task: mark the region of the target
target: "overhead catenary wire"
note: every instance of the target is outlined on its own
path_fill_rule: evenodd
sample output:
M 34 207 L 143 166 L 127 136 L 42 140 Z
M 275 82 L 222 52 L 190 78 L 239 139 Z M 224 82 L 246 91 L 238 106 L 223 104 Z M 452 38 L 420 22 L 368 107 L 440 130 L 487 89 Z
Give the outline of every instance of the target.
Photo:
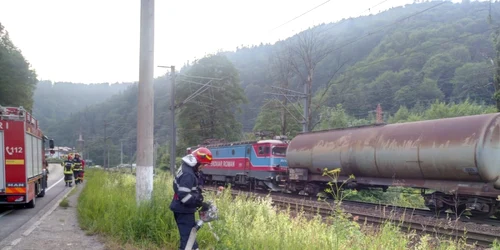
M 217 80 L 220 81 L 224 79 L 225 78 L 216 78 L 210 77 L 198 76 L 192 75 L 178 74 L 178 75 L 186 77 L 201 79 L 213 80 Z
M 352 40 L 338 47 L 334 48 L 331 52 L 334 52 L 339 50 L 347 46 L 362 40 L 379 32 L 391 26 L 395 25 L 412 17 L 414 17 L 425 12 L 435 8 L 448 2 L 441 2 L 437 4 L 420 11 L 418 11 L 395 21 L 386 25 L 375 31 L 369 32 L 366 34 Z
M 322 3 L 309 10 L 278 26 L 269 31 L 270 32 L 277 30 L 278 28 L 282 27 L 291 22 L 297 19 L 314 10 L 324 5 L 330 1 L 326 1 Z M 365 9 L 356 16 L 362 16 L 365 12 L 370 11 L 375 8 L 386 2 L 390 1 L 388 0 L 384 0 L 372 6 Z M 350 16 L 349 18 L 343 19 L 339 21 L 332 24 L 331 25 L 327 30 L 332 28 L 343 23 L 351 18 Z
M 191 83 L 199 85 L 205 86 L 205 84 L 193 81 L 182 79 L 178 80 L 183 82 L 190 83 Z M 210 86 L 213 88 L 220 89 L 224 89 L 224 88 L 216 86 Z
M 272 29 L 271 31 L 273 31 L 293 21 L 301 17 L 318 8 L 322 6 L 331 1 L 332 0 L 328 0 L 324 2 L 322 2 L 322 3 L 303 13 L 298 16 L 297 16 L 286 22 Z
M 374 8 L 390 0 L 383 0 L 375 5 L 368 8 L 363 11 L 359 14 L 356 16 L 358 17 L 362 16 L 365 12 L 370 11 Z M 329 30 L 347 21 L 353 17 L 348 17 L 350 18 L 346 18 L 332 24 L 329 25 L 331 26 L 327 28 L 323 31 L 325 31 Z

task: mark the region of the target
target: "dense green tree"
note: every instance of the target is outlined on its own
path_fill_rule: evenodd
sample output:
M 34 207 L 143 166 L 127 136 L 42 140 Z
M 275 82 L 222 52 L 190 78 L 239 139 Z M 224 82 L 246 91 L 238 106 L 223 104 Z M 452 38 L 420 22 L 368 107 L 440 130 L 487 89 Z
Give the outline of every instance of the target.
M 215 138 L 219 139 L 223 138 L 228 141 L 239 140 L 241 133 L 241 123 L 236 120 L 236 113 L 241 111 L 240 105 L 247 101 L 241 86 L 238 72 L 231 62 L 223 55 L 219 54 L 205 57 L 196 62 L 187 70 L 186 75 L 207 78 L 200 81 L 198 85 L 190 83 L 193 78 L 186 77 L 191 80 L 186 80 L 178 85 L 176 92 L 177 103 L 182 104 L 181 109 L 178 115 L 179 133 L 183 145 L 197 145 L 206 139 Z M 192 98 L 191 97 L 196 93 L 200 93 Z M 199 86 L 205 84 L 209 87 Z M 202 91 L 198 91 L 201 87 Z
M 491 103 L 494 91 L 493 85 L 491 84 L 493 79 L 493 70 L 492 65 L 484 62 L 479 63 L 467 63 L 457 68 L 455 72 L 454 76 L 452 80 L 453 86 L 453 95 L 457 100 L 464 100 L 468 98 L 475 101 L 484 101 L 488 103 Z
M 437 101 L 431 104 L 429 108 L 424 110 L 425 111 L 409 110 L 407 107 L 401 106 L 397 112 L 393 116 L 389 117 L 388 122 L 393 123 L 407 122 L 425 120 L 438 119 L 481 114 L 492 113 L 496 112 L 496 107 L 489 105 L 481 105 L 473 102 L 468 99 L 463 102 L 458 104 L 452 103 L 446 104 L 445 102 L 441 102 Z
M 319 125 L 316 130 L 321 130 L 341 128 L 351 127 L 354 126 L 367 125 L 375 121 L 370 121 L 366 119 L 357 119 L 353 117 L 348 115 L 343 108 L 341 104 L 339 104 L 335 107 L 326 107 L 322 109 L 321 116 L 321 121 Z
M 0 105 L 9 106 L 22 106 L 30 112 L 32 112 L 33 102 L 33 94 L 35 90 L 35 86 L 37 81 L 35 72 L 17 47 L 11 41 L 8 33 L 0 22 Z

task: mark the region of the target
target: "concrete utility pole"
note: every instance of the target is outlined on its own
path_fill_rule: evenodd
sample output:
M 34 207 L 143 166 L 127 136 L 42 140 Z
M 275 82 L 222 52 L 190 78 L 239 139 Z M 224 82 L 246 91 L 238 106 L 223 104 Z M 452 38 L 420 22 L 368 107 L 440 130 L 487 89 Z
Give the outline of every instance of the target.
M 153 138 L 154 128 L 154 105 L 153 76 L 154 70 L 153 66 L 154 60 L 154 0 L 141 0 L 140 50 L 138 111 L 137 134 L 137 156 L 136 179 L 136 200 L 138 204 L 144 201 L 150 201 L 153 190 L 153 146 L 154 142 Z

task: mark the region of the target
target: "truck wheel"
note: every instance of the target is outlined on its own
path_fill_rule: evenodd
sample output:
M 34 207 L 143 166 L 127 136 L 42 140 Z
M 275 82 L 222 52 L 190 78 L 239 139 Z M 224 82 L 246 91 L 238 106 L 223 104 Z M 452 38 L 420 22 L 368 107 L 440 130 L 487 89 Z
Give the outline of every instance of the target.
M 26 204 L 26 208 L 34 208 L 36 204 L 35 200 L 36 200 L 35 196 L 30 202 Z
M 40 184 L 37 185 L 36 191 L 40 190 L 40 189 L 42 190 L 38 193 L 37 197 L 43 197 L 45 196 L 45 192 L 47 184 L 46 180 L 44 179 L 46 178 L 42 179 Z
M 44 187 L 41 192 L 36 196 L 39 197 L 44 197 L 45 196 L 45 192 L 46 190 Z

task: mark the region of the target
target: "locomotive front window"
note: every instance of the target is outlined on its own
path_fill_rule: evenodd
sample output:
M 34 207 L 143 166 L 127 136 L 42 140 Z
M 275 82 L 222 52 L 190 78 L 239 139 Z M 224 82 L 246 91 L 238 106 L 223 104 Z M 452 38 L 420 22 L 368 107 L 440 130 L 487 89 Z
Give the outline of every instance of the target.
M 285 156 L 286 154 L 286 147 L 273 147 L 272 152 L 273 155 L 280 156 Z
M 260 146 L 259 149 L 259 154 L 269 154 L 269 147 L 265 146 L 266 147 Z

